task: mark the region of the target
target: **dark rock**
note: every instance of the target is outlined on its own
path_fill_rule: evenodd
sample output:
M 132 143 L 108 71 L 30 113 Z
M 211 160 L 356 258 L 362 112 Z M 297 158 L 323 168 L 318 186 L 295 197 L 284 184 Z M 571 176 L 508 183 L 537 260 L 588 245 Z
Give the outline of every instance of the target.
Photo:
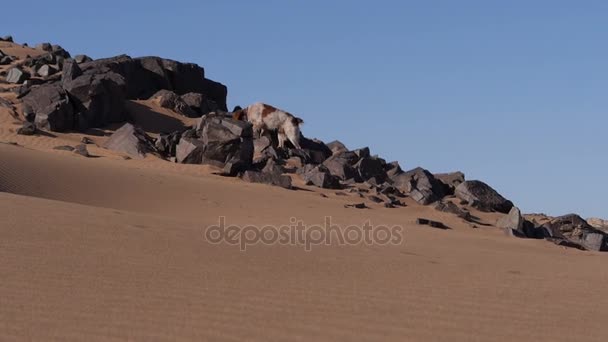
M 203 153 L 205 149 L 204 143 L 196 138 L 182 136 L 176 148 L 176 162 L 186 164 L 201 164 L 203 159 Z
M 591 230 L 583 231 L 580 241 L 581 245 L 587 250 L 594 251 L 608 251 L 608 240 L 607 236 L 604 232 Z
M 74 147 L 67 145 L 63 145 L 61 146 L 57 146 L 52 149 L 56 150 L 69 151 L 74 151 Z
M 368 208 L 365 203 L 356 203 L 352 204 L 345 204 L 344 207 L 347 208 L 365 209 L 367 209 Z
M 352 152 L 344 152 L 333 155 L 323 162 L 323 164 L 329 171 L 333 175 L 337 177 L 342 180 L 346 180 L 351 179 L 356 177 L 356 172 L 353 166 L 358 160 L 358 157 Z
M 466 201 L 471 205 L 476 208 L 483 211 L 495 211 L 503 213 L 509 213 L 509 212 L 513 206 L 512 202 L 506 199 L 484 182 L 475 180 L 471 181 L 466 181 L 457 186 L 455 190 L 455 195 L 459 198 Z
M 7 65 L 11 64 L 14 60 L 15 59 L 11 56 L 1 56 L 0 59 L 0 65 Z
M 30 75 L 26 72 L 20 69 L 20 68 L 15 67 L 8 70 L 6 78 L 6 82 L 14 84 L 21 84 L 30 78 Z
M 393 161 L 393 162 L 388 163 L 385 165 L 385 169 L 387 176 L 387 177 L 392 178 L 404 172 L 397 161 Z
M 434 174 L 435 178 L 444 184 L 444 192 L 451 195 L 454 194 L 455 188 L 459 185 L 465 181 L 465 176 L 463 172 L 458 171 L 456 172 L 446 173 Z
M 81 143 L 86 144 L 94 144 L 94 141 L 91 139 L 87 137 L 83 137 L 81 140 Z
M 453 214 L 465 220 L 466 221 L 472 221 L 473 218 L 472 218 L 471 214 L 467 211 L 462 209 L 452 202 L 448 201 L 439 201 L 435 204 L 434 208 L 439 211 Z
M 434 221 L 427 219 L 422 218 L 418 218 L 416 221 L 416 224 L 421 225 L 427 225 L 434 228 L 443 229 L 450 229 L 441 222 L 435 221 Z
M 198 116 L 205 115 L 211 112 L 216 112 L 223 109 L 215 102 L 211 99 L 207 98 L 204 94 L 191 92 L 180 96 L 181 98 L 186 105 L 188 105 L 191 110 L 198 114 Z
M 64 74 L 64 79 L 63 86 L 74 101 L 75 110 L 77 114 L 75 127 L 83 131 L 89 128 L 96 127 L 102 127 L 110 123 L 122 122 L 126 121 L 125 109 L 126 91 L 125 79 L 119 74 L 111 72 L 96 74 L 84 74 L 71 80 Z M 76 63 L 72 63 L 70 67 L 75 71 Z
M 328 158 L 332 155 L 332 151 L 330 149 L 325 143 L 320 140 L 316 139 L 309 139 L 305 137 L 301 137 L 300 142 L 302 149 L 305 153 L 309 160 L 304 161 L 309 162 L 315 164 L 320 164 L 324 162 Z
M 5 36 L 4 35 L 1 39 L 0 37 L 0 41 L 9 42 L 14 42 L 13 39 L 13 37 L 9 35 Z
M 386 173 L 384 169 L 385 164 L 382 160 L 378 158 L 368 157 L 362 157 L 354 166 L 355 172 L 360 180 L 367 181 L 374 177 L 374 183 L 383 183 L 386 179 Z
M 23 112 L 27 120 L 35 122 L 36 126 L 41 129 L 59 132 L 69 130 L 73 128 L 75 118 L 72 104 L 69 95 L 57 84 L 45 84 L 34 88 L 23 97 Z
M 52 45 L 49 43 L 42 43 L 35 46 L 35 49 L 41 50 L 49 52 L 53 51 Z
M 58 72 L 58 70 L 51 66 L 47 64 L 46 64 L 42 66 L 35 72 L 41 77 L 48 77 Z
M 291 179 L 289 176 L 283 175 L 277 173 L 271 172 L 263 172 L 248 170 L 243 173 L 242 178 L 245 181 L 253 183 L 260 183 L 278 186 L 288 189 L 292 189 Z
M 141 128 L 136 127 L 131 124 L 127 123 L 110 136 L 108 140 L 103 145 L 104 148 L 118 152 L 125 153 L 134 158 L 140 159 L 145 158 L 146 154 L 149 153 L 154 152 L 154 140 L 146 134 Z
M 33 123 L 29 122 L 25 122 L 22 127 L 18 129 L 17 134 L 22 135 L 26 135 L 30 136 L 36 134 L 37 132 L 36 126 Z
M 182 98 L 172 91 L 166 90 L 160 90 L 150 98 L 157 100 L 160 106 L 174 111 L 185 116 L 193 118 L 201 116 L 198 114 L 193 110 L 184 102 Z
M 85 63 L 93 61 L 93 59 L 86 55 L 77 55 L 74 57 L 74 61 L 79 64 Z
M 331 175 L 329 171 L 323 165 L 319 165 L 304 173 L 303 178 L 307 185 L 313 185 L 321 188 L 332 189 L 340 189 L 341 185 L 338 178 L 335 176 Z
M 171 133 L 167 134 L 166 133 L 160 134 L 159 138 L 156 140 L 155 145 L 156 150 L 164 156 L 167 157 L 171 157 L 176 156 L 176 149 L 179 142 L 182 136 L 182 131 L 176 131 Z
M 358 149 L 353 151 L 358 158 L 363 158 L 370 157 L 371 155 L 369 147 L 363 147 L 365 148 Z
M 74 147 L 73 153 L 80 155 L 84 157 L 90 157 L 90 155 L 86 146 L 87 145 L 81 144 Z
M 197 127 L 199 136 L 204 145 L 204 151 L 202 157 L 202 163 L 214 165 L 220 167 L 224 167 L 226 162 L 231 162 L 240 161 L 244 168 L 248 168 L 252 164 L 254 151 L 251 124 L 247 122 L 234 120 L 223 116 L 210 114 L 201 118 L 199 125 Z
M 327 147 L 331 150 L 332 154 L 334 154 L 348 151 L 347 147 L 341 142 L 336 140 L 327 144 Z
M 398 174 L 391 178 L 395 187 L 408 194 L 413 199 L 420 204 L 427 205 L 443 198 L 445 195 L 442 183 L 435 179 L 433 175 L 428 171 L 419 167 L 412 170 Z
M 62 78 L 61 80 L 62 84 L 66 84 L 72 81 L 78 77 L 82 75 L 82 71 L 75 60 L 73 60 L 69 59 L 65 61 L 62 72 Z

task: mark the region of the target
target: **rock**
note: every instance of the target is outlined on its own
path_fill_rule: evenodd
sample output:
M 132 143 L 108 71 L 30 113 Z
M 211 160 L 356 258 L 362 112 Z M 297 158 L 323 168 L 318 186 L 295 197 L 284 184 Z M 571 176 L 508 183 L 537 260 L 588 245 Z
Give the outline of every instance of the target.
M 80 155 L 84 157 L 90 157 L 90 155 L 86 146 L 87 145 L 81 144 L 74 147 L 73 153 Z
M 183 99 L 172 91 L 166 90 L 160 90 L 151 97 L 151 99 L 155 99 L 161 107 L 166 108 L 172 110 L 177 113 L 184 115 L 184 116 L 193 118 L 200 117 L 200 114 L 191 109 L 191 107 L 183 101 Z
M 453 202 L 447 201 L 439 201 L 435 204 L 434 208 L 439 211 L 453 214 L 467 221 L 472 222 L 473 218 L 469 212 L 459 207 L 455 204 Z
M 466 181 L 457 186 L 455 190 L 455 195 L 460 199 L 466 201 L 471 205 L 476 208 L 483 211 L 495 211 L 503 213 L 509 213 L 514 204 L 502 196 L 496 191 L 484 182 L 474 180 L 472 181 Z
M 419 218 L 416 220 L 416 224 L 421 225 L 427 225 L 434 228 L 443 229 L 450 229 L 441 222 L 435 221 L 423 218 Z
M 344 207 L 347 208 L 365 209 L 367 209 L 368 208 L 365 203 L 356 203 L 352 204 L 345 204 Z
M 186 137 L 182 136 L 176 148 L 176 162 L 186 164 L 201 164 L 203 159 L 203 153 L 205 149 L 205 144 L 201 141 L 196 138 Z
M 42 66 L 35 72 L 41 77 L 48 77 L 58 72 L 58 70 L 51 66 L 47 64 L 46 64 Z
M 9 69 L 6 77 L 6 81 L 9 83 L 16 84 L 21 84 L 30 78 L 30 75 L 26 72 L 20 69 L 21 68 L 14 67 L 14 68 Z
M 335 154 L 348 151 L 347 147 L 341 142 L 337 140 L 336 140 L 327 144 L 327 147 L 331 150 L 332 154 Z
M 93 61 L 93 59 L 86 55 L 84 55 L 80 54 L 82 55 L 77 55 L 74 57 L 74 61 L 79 64 L 85 63 Z
M 444 192 L 450 195 L 454 194 L 455 188 L 459 185 L 465 181 L 465 176 L 463 172 L 457 171 L 458 172 L 444 173 L 434 174 L 435 178 L 444 184 Z
M 245 181 L 253 183 L 260 183 L 278 186 L 288 189 L 292 189 L 291 178 L 288 176 L 270 172 L 263 172 L 248 170 L 243 173 L 242 178 Z
M 222 109 L 220 107 L 214 100 L 207 98 L 204 94 L 190 92 L 180 96 L 185 104 L 189 106 L 192 111 L 198 114 L 197 116 L 205 115 L 211 112 L 216 112 Z
M 387 176 L 388 177 L 392 179 L 394 177 L 400 174 L 404 173 L 404 172 L 397 161 L 393 161 L 393 162 L 388 163 L 385 165 L 385 169 Z
M 60 132 L 69 130 L 73 128 L 75 117 L 73 108 L 69 95 L 57 84 L 46 84 L 41 86 L 33 88 L 23 99 L 24 106 L 23 107 L 24 115 L 28 120 L 33 121 L 38 128 L 46 130 Z
M 511 231 L 511 235 L 512 234 L 516 236 L 520 235 L 522 236 L 526 236 L 524 229 L 524 220 L 521 214 L 521 212 L 518 207 L 513 206 L 507 215 L 499 219 L 496 225 L 497 227 L 506 231 Z
M 46 51 L 49 52 L 53 51 L 52 45 L 49 43 L 41 43 L 37 45 L 36 44 L 35 49 Z
M 127 123 L 111 135 L 107 141 L 103 145 L 104 148 L 118 152 L 124 153 L 136 159 L 144 159 L 147 153 L 154 152 L 154 140 L 149 136 L 140 128 L 128 123 Z
M 323 166 L 327 168 L 331 174 L 337 177 L 342 180 L 346 180 L 351 179 L 356 177 L 356 172 L 353 166 L 358 160 L 358 157 L 352 152 L 341 152 L 333 155 L 323 162 Z
M 419 167 L 409 171 L 398 174 L 391 178 L 396 188 L 406 193 L 417 202 L 423 205 L 427 205 L 443 198 L 445 195 L 442 183 L 435 179 L 433 175 L 428 171 Z
M 74 147 L 67 145 L 63 145 L 61 146 L 57 146 L 53 148 L 54 150 L 69 151 L 74 151 Z
M 304 153 L 305 153 L 309 160 L 303 162 L 309 162 L 315 164 L 320 164 L 324 162 L 328 158 L 332 155 L 332 152 L 326 144 L 322 141 L 317 139 L 309 139 L 302 136 L 300 140 L 300 144 Z
M 176 149 L 182 135 L 182 131 L 176 131 L 168 134 L 164 133 L 160 134 L 159 138 L 156 140 L 155 145 L 156 150 L 164 156 L 167 157 L 171 157 L 176 156 Z
M 382 160 L 378 158 L 368 157 L 363 157 L 354 165 L 354 169 L 358 178 L 364 181 L 367 181 L 373 178 L 376 183 L 383 183 L 387 179 L 385 170 L 384 168 L 385 164 Z
M 213 165 L 220 167 L 224 167 L 227 162 L 235 163 L 237 160 L 243 166 L 244 170 L 252 166 L 254 148 L 253 141 L 252 125 L 248 122 L 240 121 L 225 117 L 221 115 L 210 114 L 201 118 L 197 127 L 198 134 L 204 145 L 204 149 L 202 157 L 202 163 Z
M 3 56 L 1 57 L 0 58 L 0 65 L 7 65 L 11 64 L 14 60 L 11 56 Z
M 73 80 L 82 75 L 82 71 L 75 60 L 69 59 L 65 61 L 62 72 L 62 78 L 61 80 L 62 84 L 66 84 L 73 81 Z
M 313 185 L 321 188 L 332 189 L 340 189 L 341 187 L 339 180 L 336 176 L 331 175 L 329 171 L 323 165 L 319 165 L 308 171 L 303 174 L 303 178 L 307 186 L 308 185 Z
M 371 155 L 369 147 L 363 147 L 365 148 L 358 149 L 353 151 L 354 154 L 359 158 L 361 158 L 370 157 Z
M 86 74 L 70 79 L 67 74 L 63 74 L 62 84 L 64 88 L 70 95 L 74 102 L 75 113 L 77 113 L 75 127 L 83 131 L 89 128 L 96 127 L 102 127 L 111 123 L 122 122 L 126 121 L 125 101 L 126 99 L 126 86 L 125 79 L 119 74 L 111 72 L 96 74 Z M 76 63 L 71 63 L 70 67 L 71 71 L 75 71 L 78 75 Z
M 602 232 L 589 230 L 583 232 L 580 241 L 581 245 L 587 250 L 594 251 L 608 251 L 608 239 L 606 234 Z
M 87 137 L 83 137 L 81 140 L 81 143 L 86 144 L 94 144 L 94 141 L 91 139 Z
M 0 37 L 0 41 L 9 42 L 13 43 L 14 41 L 13 42 L 13 37 L 9 35 L 5 36 L 4 35 L 1 39 Z
M 22 127 L 18 129 L 17 134 L 21 135 L 25 135 L 29 136 L 33 135 L 37 133 L 36 127 L 33 123 L 29 122 L 25 122 Z

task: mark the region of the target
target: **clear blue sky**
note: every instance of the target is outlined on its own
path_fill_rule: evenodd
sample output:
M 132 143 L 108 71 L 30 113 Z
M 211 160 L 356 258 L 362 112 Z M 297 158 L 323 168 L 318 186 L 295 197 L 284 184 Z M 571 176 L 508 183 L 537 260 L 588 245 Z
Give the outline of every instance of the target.
M 463 170 L 469 179 L 483 179 L 527 212 L 544 212 L 556 215 L 575 211 L 585 216 L 608 216 L 607 154 L 608 102 L 608 1 L 515 0 L 339 1 L 242 0 L 192 1 L 55 1 L 10 1 L 5 5 L 0 31 L 13 34 L 17 41 L 32 44 L 45 41 L 61 44 L 74 54 L 85 53 L 97 58 L 126 53 L 133 56 L 154 55 L 197 63 L 205 67 L 208 76 L 229 86 L 229 106 L 265 101 L 297 114 L 305 119 L 304 134 L 328 141 L 339 139 L 352 148 L 367 146 L 388 160 L 399 160 L 404 168 L 422 166 L 434 172 Z

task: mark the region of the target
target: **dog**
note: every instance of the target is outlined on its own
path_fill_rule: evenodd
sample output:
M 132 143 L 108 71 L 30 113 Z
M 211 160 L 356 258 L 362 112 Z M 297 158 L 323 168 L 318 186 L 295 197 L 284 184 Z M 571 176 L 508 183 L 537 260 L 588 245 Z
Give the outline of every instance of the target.
M 300 125 L 303 124 L 303 120 L 285 111 L 276 108 L 270 105 L 262 103 L 256 103 L 233 113 L 233 119 L 247 121 L 252 124 L 254 133 L 261 137 L 268 131 L 273 130 L 277 132 L 279 147 L 283 148 L 288 139 L 296 149 L 302 149 L 300 143 L 301 132 L 300 131 Z

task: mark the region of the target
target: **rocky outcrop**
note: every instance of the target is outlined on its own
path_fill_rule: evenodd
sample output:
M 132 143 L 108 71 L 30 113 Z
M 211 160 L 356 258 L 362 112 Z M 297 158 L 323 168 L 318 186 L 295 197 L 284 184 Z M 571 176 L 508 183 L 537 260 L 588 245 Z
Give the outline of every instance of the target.
M 408 195 L 417 202 L 421 204 L 426 205 L 442 199 L 445 195 L 442 183 L 437 180 L 428 170 L 419 167 L 409 171 L 396 174 L 391 179 L 396 187 Z
M 75 121 L 75 114 L 71 100 L 66 91 L 59 84 L 46 84 L 32 89 L 23 99 L 23 109 L 24 115 L 29 121 L 34 122 L 37 127 L 41 129 L 60 132 L 72 129 Z

